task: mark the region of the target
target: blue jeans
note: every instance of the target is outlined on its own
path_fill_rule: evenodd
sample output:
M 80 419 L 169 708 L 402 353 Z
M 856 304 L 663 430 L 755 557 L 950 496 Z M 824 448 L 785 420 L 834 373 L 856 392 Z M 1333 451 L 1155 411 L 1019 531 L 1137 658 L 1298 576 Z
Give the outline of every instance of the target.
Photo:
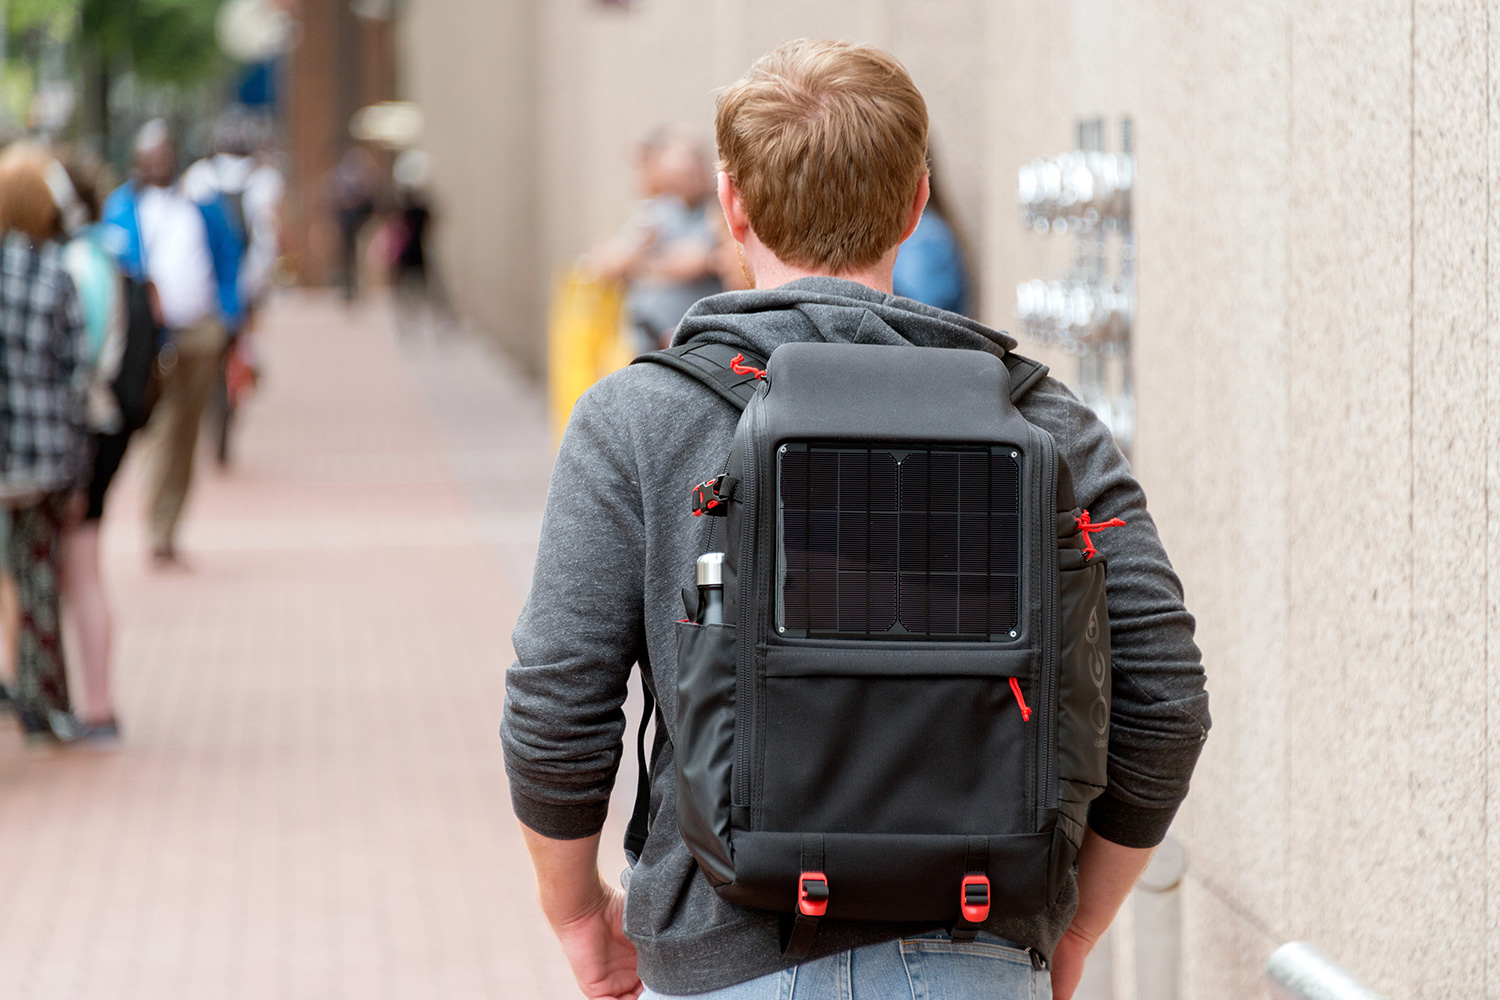
M 1050 972 L 1033 970 L 1029 953 L 984 933 L 971 943 L 954 943 L 944 931 L 933 932 L 843 952 L 723 989 L 692 995 L 691 1000 L 1051 1000 Z M 676 1000 L 646 988 L 640 1000 Z

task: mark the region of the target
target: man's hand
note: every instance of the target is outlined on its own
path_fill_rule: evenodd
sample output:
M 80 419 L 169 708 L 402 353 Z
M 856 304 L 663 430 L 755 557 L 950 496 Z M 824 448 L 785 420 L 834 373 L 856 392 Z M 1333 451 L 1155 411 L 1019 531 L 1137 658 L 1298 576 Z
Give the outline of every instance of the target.
M 1071 1000 L 1082 976 L 1086 959 L 1096 942 L 1087 938 L 1083 932 L 1070 925 L 1054 951 L 1051 961 L 1051 979 L 1053 1000 Z
M 576 840 L 555 840 L 542 835 L 522 824 L 522 832 L 536 871 L 539 899 L 543 912 L 557 935 L 580 988 L 589 1000 L 636 1000 L 644 989 L 637 970 L 637 954 L 623 931 L 624 892 L 603 882 L 597 868 L 598 835 Z
M 1081 977 L 1085 960 L 1100 936 L 1105 932 L 1149 861 L 1154 849 L 1128 848 L 1104 839 L 1090 828 L 1086 830 L 1084 841 L 1078 856 L 1078 882 L 1079 904 L 1073 920 L 1054 952 L 1051 963 L 1051 981 L 1054 1000 L 1071 1000 Z
M 623 933 L 624 893 L 617 888 L 601 885 L 602 898 L 598 909 L 581 915 L 554 927 L 582 993 L 591 1000 L 635 1000 L 644 990 L 637 969 L 637 952 Z

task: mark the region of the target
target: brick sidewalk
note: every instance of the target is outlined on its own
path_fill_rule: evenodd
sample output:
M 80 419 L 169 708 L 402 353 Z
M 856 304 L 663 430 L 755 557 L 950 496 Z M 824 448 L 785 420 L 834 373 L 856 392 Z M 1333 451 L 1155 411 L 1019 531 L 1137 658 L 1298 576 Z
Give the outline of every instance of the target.
M 576 997 L 559 950 L 541 922 L 505 782 L 497 731 L 511 628 L 524 596 L 551 452 L 538 399 L 471 344 L 397 350 L 378 307 L 347 313 L 327 299 L 297 296 L 278 303 L 264 323 L 267 381 L 243 419 L 237 464 L 226 476 L 204 464 L 181 544 L 195 571 L 159 575 L 146 568 L 136 453 L 113 494 L 106 532 L 106 571 L 117 614 L 116 679 L 125 746 L 112 753 L 25 751 L 12 721 L 0 723 L 0 998 L 478 998 Z M 607 871 L 619 865 L 617 818 L 608 834 Z M 634 787 L 629 772 L 620 775 L 621 799 Z

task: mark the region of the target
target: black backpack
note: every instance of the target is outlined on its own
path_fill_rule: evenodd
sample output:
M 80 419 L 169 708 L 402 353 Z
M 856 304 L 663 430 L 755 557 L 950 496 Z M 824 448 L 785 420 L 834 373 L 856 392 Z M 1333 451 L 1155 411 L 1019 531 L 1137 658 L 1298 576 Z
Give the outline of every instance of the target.
M 150 283 L 128 277 L 123 278 L 126 316 L 125 341 L 119 370 L 110 385 L 119 405 L 125 430 L 132 432 L 145 427 L 160 396 L 163 331 L 156 321 L 152 300 L 154 293 Z
M 693 491 L 692 514 L 713 520 L 711 547 L 724 550 L 724 625 L 696 625 L 696 589 L 684 590 L 689 615 L 678 626 L 676 773 L 679 829 L 707 879 L 726 901 L 781 912 L 787 958 L 806 958 L 820 917 L 932 924 L 966 941 L 991 917 L 1033 917 L 1055 901 L 1081 845 L 1088 803 L 1105 787 L 1111 677 L 1103 563 L 1090 542 L 1097 526 L 1075 504 L 1070 475 L 1049 433 L 1025 420 L 1014 404 L 1047 373 L 1043 366 L 1015 355 L 904 346 L 789 343 L 764 360 L 723 345 L 699 343 L 641 357 L 688 373 L 743 409 L 726 467 Z M 639 853 L 645 816 L 639 803 L 627 846 Z

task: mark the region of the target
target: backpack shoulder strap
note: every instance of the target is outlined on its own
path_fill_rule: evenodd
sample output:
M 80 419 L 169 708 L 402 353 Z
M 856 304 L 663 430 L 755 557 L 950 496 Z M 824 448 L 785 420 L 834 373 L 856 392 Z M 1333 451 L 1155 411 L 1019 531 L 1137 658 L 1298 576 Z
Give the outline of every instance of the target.
M 1048 374 L 1049 370 L 1046 365 L 1007 350 L 1003 358 L 1009 374 L 1011 386 L 1010 398 L 1013 404 L 1018 404 L 1023 397 Z
M 755 392 L 757 382 L 766 365 L 766 359 L 752 352 L 718 343 L 690 343 L 639 355 L 632 363 L 656 363 L 675 369 L 704 384 L 740 410 L 744 409 Z
M 740 410 L 744 409 L 755 392 L 758 375 L 766 366 L 766 359 L 754 353 L 719 343 L 690 343 L 640 355 L 632 363 L 657 363 L 675 369 L 704 384 Z M 1003 358 L 1010 377 L 1012 402 L 1017 403 L 1049 373 L 1046 365 L 1007 350 Z

